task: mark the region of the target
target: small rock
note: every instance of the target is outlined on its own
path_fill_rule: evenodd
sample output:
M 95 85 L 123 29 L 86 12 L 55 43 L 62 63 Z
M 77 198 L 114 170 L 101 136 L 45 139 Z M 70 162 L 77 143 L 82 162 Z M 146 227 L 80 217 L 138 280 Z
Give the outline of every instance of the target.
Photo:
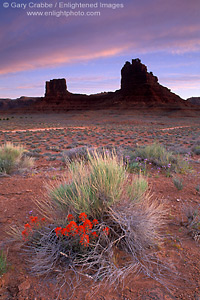
M 0 177 L 11 177 L 11 176 L 5 173 L 0 173 Z
M 19 291 L 21 291 L 28 290 L 30 287 L 30 282 L 31 281 L 27 280 L 23 282 L 18 286 Z

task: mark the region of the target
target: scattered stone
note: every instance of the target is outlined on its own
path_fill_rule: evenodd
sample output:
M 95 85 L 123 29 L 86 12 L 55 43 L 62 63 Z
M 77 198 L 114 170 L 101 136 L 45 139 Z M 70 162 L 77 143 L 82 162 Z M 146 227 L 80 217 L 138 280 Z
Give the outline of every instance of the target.
M 168 292 L 167 292 L 163 289 L 156 287 L 154 288 L 145 290 L 145 294 L 139 299 L 144 300 L 175 300 L 176 298 Z
M 23 282 L 18 286 L 19 291 L 24 291 L 30 289 L 30 282 L 31 281 L 27 280 Z
M 0 176 L 1 178 L 6 177 L 11 177 L 11 176 L 5 173 L 0 173 Z
M 28 157 L 40 157 L 43 155 L 37 152 L 34 152 L 30 151 L 28 152 L 24 152 L 23 156 Z

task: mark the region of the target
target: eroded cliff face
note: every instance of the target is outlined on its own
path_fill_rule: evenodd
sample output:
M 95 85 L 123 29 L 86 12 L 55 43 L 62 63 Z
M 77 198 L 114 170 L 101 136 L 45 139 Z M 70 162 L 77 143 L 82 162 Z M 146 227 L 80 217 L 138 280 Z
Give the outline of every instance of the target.
M 130 62 L 126 62 L 121 71 L 121 88 L 114 92 L 102 93 L 94 95 L 74 94 L 69 92 L 67 89 L 66 79 L 63 78 L 59 79 L 53 79 L 46 82 L 46 87 L 45 96 L 31 102 L 28 100 L 22 103 L 21 99 L 15 103 L 3 102 L 3 106 L 7 105 L 9 107 L 10 105 L 16 109 L 18 108 L 22 108 L 28 111 L 60 111 L 77 110 L 100 109 L 110 109 L 108 108 L 117 109 L 130 109 L 147 107 L 150 108 L 159 108 L 157 107 L 173 109 L 186 108 L 191 105 L 172 92 L 167 88 L 159 84 L 158 79 L 152 72 L 148 72 L 146 67 L 138 58 L 133 60 Z
M 155 76 L 154 76 L 152 72 L 148 73 L 147 71 L 147 67 L 143 64 L 141 63 L 140 59 L 134 59 L 133 58 L 132 63 L 128 62 L 127 61 L 121 70 L 121 91 L 123 94 L 127 94 L 132 95 L 130 94 L 134 93 L 136 87 L 139 86 L 147 85 L 152 86 L 157 84 L 159 79 Z
M 192 98 L 188 98 L 187 101 L 192 104 L 195 105 L 200 105 L 200 97 L 190 97 Z
M 140 59 L 133 59 L 131 63 L 130 62 L 126 62 L 121 71 L 121 89 L 120 91 L 123 96 L 131 102 L 144 103 L 154 106 L 159 105 L 178 105 L 176 104 L 184 105 L 187 103 L 177 95 L 173 93 L 167 88 L 159 84 L 158 79 L 152 72 L 148 72 L 146 66 L 141 63 Z
M 69 92 L 67 90 L 66 79 L 62 78 L 63 79 L 54 79 L 46 82 L 46 88 L 45 97 L 50 98 L 54 98 L 52 97 L 59 98 L 65 97 L 67 96 Z

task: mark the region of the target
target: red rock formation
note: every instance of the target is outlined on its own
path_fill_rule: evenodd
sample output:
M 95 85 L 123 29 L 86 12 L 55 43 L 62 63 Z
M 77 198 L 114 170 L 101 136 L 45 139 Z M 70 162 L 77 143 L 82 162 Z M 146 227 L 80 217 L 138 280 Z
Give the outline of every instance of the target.
M 192 104 L 195 105 L 200 105 L 200 97 L 190 97 L 192 98 L 188 98 L 187 101 Z
M 146 66 L 141 63 L 140 59 L 133 59 L 132 62 L 126 62 L 121 71 L 121 89 L 117 91 L 89 96 L 81 94 L 73 94 L 67 91 L 66 79 L 54 79 L 46 82 L 46 88 L 45 97 L 25 101 L 6 101 L 0 102 L 0 108 L 3 107 L 18 108 L 26 109 L 26 111 L 60 111 L 77 110 L 100 109 L 112 108 L 113 109 L 121 108 L 126 109 L 139 108 L 161 108 L 178 109 L 192 106 L 190 104 L 182 99 L 177 95 L 171 92 L 168 88 L 164 87 L 158 83 L 158 79 L 152 72 L 148 72 Z
M 151 86 L 157 84 L 158 80 L 159 79 L 155 76 L 154 76 L 152 72 L 148 73 L 147 71 L 147 67 L 143 64 L 141 63 L 140 59 L 133 59 L 131 64 L 130 62 L 126 62 L 124 66 L 121 71 L 121 92 L 124 94 L 130 94 L 134 93 L 135 89 L 139 86 L 147 85 Z
M 177 95 L 173 93 L 167 88 L 163 86 L 158 83 L 158 77 L 154 76 L 152 72 L 147 72 L 147 67 L 141 63 L 140 59 L 133 59 L 131 63 L 127 61 L 121 71 L 121 88 L 120 92 L 126 100 L 126 102 L 137 103 L 145 104 L 151 106 L 165 106 L 169 105 L 170 107 L 174 105 L 175 106 L 185 106 L 186 102 Z
M 69 93 L 67 90 L 66 79 L 62 78 L 63 79 L 54 79 L 46 82 L 46 88 L 45 97 L 48 98 L 55 98 L 59 99 L 67 97 Z

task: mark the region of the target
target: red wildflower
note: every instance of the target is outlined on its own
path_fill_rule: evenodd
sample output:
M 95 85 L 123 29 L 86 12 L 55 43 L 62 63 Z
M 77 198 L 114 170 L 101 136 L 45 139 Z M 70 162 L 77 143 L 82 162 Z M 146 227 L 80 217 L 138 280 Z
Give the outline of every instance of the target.
M 43 217 L 42 219 L 41 217 L 41 221 L 44 222 L 46 221 L 46 218 Z
M 109 233 L 109 229 L 110 228 L 107 227 L 103 228 L 103 231 L 105 235 L 108 235 Z
M 61 233 L 62 227 L 57 227 L 56 229 L 55 227 L 56 236 L 57 236 Z
M 72 237 L 73 236 L 77 233 L 78 233 L 78 226 L 75 221 L 71 221 L 67 226 L 66 229 L 70 234 L 71 232 Z
M 71 214 L 70 213 L 67 217 L 68 221 L 74 220 L 74 216 Z
M 31 225 L 28 223 L 24 225 L 25 229 L 31 229 Z
M 22 233 L 22 235 L 27 236 L 28 234 L 29 233 L 25 230 L 23 230 Z
M 95 219 L 91 222 L 95 225 L 97 225 L 99 223 L 97 219 Z
M 85 214 L 84 212 L 80 214 L 79 217 L 82 222 L 84 222 L 86 220 L 87 216 L 87 214 Z
M 90 233 L 92 234 L 91 235 L 94 237 L 98 237 L 97 232 L 95 231 Z
M 33 217 L 35 216 L 30 216 L 30 220 L 32 223 L 36 223 L 38 221 L 38 217 L 37 216 Z
M 85 227 L 83 225 L 79 225 L 78 230 L 78 231 L 80 235 L 85 233 Z
M 22 236 L 24 240 L 27 240 L 28 236 L 28 233 L 26 229 L 22 231 Z
M 62 228 L 61 230 L 61 234 L 64 235 L 68 236 L 68 232 L 67 227 L 66 228 Z
M 93 226 L 92 222 L 88 219 L 87 218 L 83 224 L 84 227 L 86 232 L 87 232 L 88 234 L 89 230 L 91 230 Z
M 86 248 L 89 244 L 89 235 L 85 234 L 83 234 L 82 236 L 81 234 L 80 240 L 80 244 L 85 246 Z

